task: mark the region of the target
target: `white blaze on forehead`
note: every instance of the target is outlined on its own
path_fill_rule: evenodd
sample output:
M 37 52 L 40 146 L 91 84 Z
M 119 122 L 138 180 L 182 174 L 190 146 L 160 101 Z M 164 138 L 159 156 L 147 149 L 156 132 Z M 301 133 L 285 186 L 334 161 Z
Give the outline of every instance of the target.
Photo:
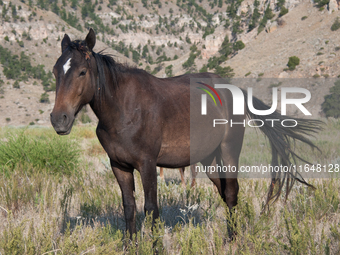
M 65 75 L 71 66 L 70 62 L 71 64 L 71 58 L 69 58 L 65 64 L 63 66 L 64 73 Z

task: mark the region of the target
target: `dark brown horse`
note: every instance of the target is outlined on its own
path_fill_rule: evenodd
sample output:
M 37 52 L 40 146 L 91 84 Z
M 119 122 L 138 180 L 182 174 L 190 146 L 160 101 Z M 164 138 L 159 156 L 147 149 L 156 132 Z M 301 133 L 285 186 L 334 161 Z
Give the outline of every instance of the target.
M 144 212 L 153 213 L 153 218 L 160 217 L 157 202 L 157 179 L 156 166 L 171 168 L 180 168 L 199 162 L 204 166 L 210 166 L 214 160 L 237 167 L 244 136 L 244 127 L 240 125 L 232 126 L 220 125 L 214 129 L 211 124 L 213 119 L 228 119 L 233 118 L 233 122 L 242 122 L 247 115 L 253 119 L 264 119 L 264 117 L 251 114 L 245 101 L 246 114 L 240 115 L 232 115 L 232 96 L 229 90 L 220 94 L 223 107 L 215 108 L 213 102 L 208 101 L 209 115 L 201 116 L 201 96 L 203 92 L 198 89 L 190 89 L 190 79 L 221 78 L 217 75 L 210 73 L 189 74 L 165 79 L 157 78 L 142 70 L 117 63 L 111 56 L 93 52 L 96 40 L 95 32 L 91 28 L 84 41 L 71 41 L 66 33 L 61 44 L 62 52 L 53 69 L 56 80 L 56 96 L 55 105 L 51 115 L 51 122 L 56 132 L 62 136 L 70 133 L 75 117 L 84 105 L 89 104 L 99 120 L 96 132 L 100 142 L 107 153 L 114 173 L 121 189 L 127 230 L 131 233 L 136 233 L 135 218 L 136 214 L 134 174 L 134 168 L 140 172 L 145 198 Z M 319 121 L 298 119 L 299 125 L 293 128 L 282 128 L 276 121 L 273 128 L 266 122 L 260 129 L 269 139 L 272 150 L 272 165 L 280 164 L 289 165 L 293 158 L 298 157 L 293 151 L 290 142 L 290 138 L 301 141 L 315 147 L 304 135 L 314 132 L 319 128 Z M 207 175 L 216 186 L 220 195 L 230 210 L 236 205 L 239 187 L 236 172 L 207 173 Z M 267 202 L 278 196 L 284 184 L 287 183 L 287 193 L 291 188 L 294 180 L 304 181 L 290 173 L 277 173 L 272 176 L 272 184 L 268 194 Z M 270 109 L 267 105 L 254 97 L 253 104 L 256 109 Z M 266 118 L 283 120 L 281 114 L 274 112 Z M 279 193 L 273 194 L 273 188 L 275 184 L 279 186 Z M 198 123 L 204 123 L 191 130 L 190 126 Z M 201 135 L 210 133 L 213 129 L 213 135 Z M 190 123 L 193 119 L 197 123 Z

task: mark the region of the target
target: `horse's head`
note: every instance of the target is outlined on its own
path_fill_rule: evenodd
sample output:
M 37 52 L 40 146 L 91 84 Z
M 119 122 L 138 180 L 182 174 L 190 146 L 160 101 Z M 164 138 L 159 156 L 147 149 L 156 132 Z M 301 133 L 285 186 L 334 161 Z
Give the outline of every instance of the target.
M 92 50 L 95 44 L 96 40 L 94 31 L 91 28 L 84 41 L 73 41 L 72 43 L 69 37 L 66 33 L 61 44 L 62 54 L 57 61 L 53 69 L 53 72 L 56 78 L 56 98 L 54 108 L 51 114 L 51 122 L 56 132 L 61 135 L 65 135 L 70 133 L 75 117 L 82 107 L 88 103 L 93 99 L 95 93 L 96 75 L 96 64 Z

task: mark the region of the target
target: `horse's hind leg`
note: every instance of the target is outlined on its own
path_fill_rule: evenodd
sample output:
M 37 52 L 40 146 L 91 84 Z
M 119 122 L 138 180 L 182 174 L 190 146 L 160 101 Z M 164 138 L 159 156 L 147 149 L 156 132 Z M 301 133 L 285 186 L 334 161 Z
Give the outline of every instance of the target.
M 223 176 L 223 173 L 215 171 L 211 172 L 206 171 L 207 175 L 211 181 L 215 184 L 219 193 L 223 200 L 227 205 L 229 209 L 230 215 L 232 218 L 233 211 L 232 209 L 237 203 L 238 184 L 236 178 L 227 179 L 226 176 Z M 217 150 L 214 154 L 202 161 L 202 165 L 206 167 L 211 165 L 216 167 L 217 170 L 217 165 L 221 166 L 221 151 Z M 230 226 L 228 220 L 228 236 L 231 240 L 234 235 L 234 227 Z
M 184 174 L 185 168 L 183 167 L 184 168 L 179 168 L 179 170 L 181 177 L 181 181 L 183 188 L 186 188 L 186 182 L 185 184 Z
M 195 170 L 196 164 L 194 164 L 190 166 L 192 180 L 191 185 L 191 187 L 194 187 L 196 184 L 196 180 L 197 172 Z
M 238 162 L 243 140 L 244 129 L 241 128 L 234 132 L 230 139 L 225 139 L 221 144 L 219 148 L 215 151 L 213 155 L 201 162 L 205 166 L 210 166 L 211 164 L 216 167 L 214 172 L 207 172 L 207 175 L 217 188 L 217 189 L 223 200 L 227 204 L 230 214 L 231 218 L 233 214 L 233 209 L 237 204 L 237 198 L 239 187 L 237 179 L 238 169 Z M 235 235 L 234 227 L 230 226 L 229 225 L 228 230 L 229 238 L 233 238 L 234 233 Z M 222 168 L 223 166 L 226 167 L 224 171 Z M 221 171 L 217 171 L 217 169 L 221 169 Z M 226 172 L 226 169 L 231 170 Z M 215 159 L 214 163 L 212 159 Z M 218 165 L 221 168 L 217 168 Z
M 230 210 L 235 206 L 237 205 L 237 197 L 239 189 L 238 180 L 237 182 L 238 166 L 238 156 L 230 154 L 226 152 L 227 150 L 222 148 L 222 158 L 223 166 L 231 170 L 225 173 L 220 171 L 219 175 L 221 182 L 221 187 L 222 197 L 225 202 Z
M 179 170 L 181 177 L 181 182 L 183 187 L 184 187 L 185 189 L 186 185 L 184 177 L 184 174 L 185 168 L 179 168 Z M 160 167 L 160 177 L 164 182 L 164 174 L 163 167 Z
M 207 171 L 206 173 L 209 178 L 215 185 L 219 193 L 223 200 L 224 201 L 225 201 L 224 194 L 222 191 L 222 188 L 223 182 L 220 178 L 219 173 L 215 171 L 213 172 L 209 172 Z M 211 166 L 216 166 L 216 162 L 220 162 L 220 152 L 215 152 L 215 153 L 211 155 L 207 158 L 201 161 L 201 163 L 206 169 Z M 196 175 L 198 174 L 196 173 L 195 173 Z
M 221 154 L 223 166 L 227 167 L 229 171 L 224 172 L 220 173 L 220 178 L 225 179 L 225 187 L 222 189 L 225 197 L 225 201 L 230 209 L 235 206 L 236 206 L 237 202 L 237 196 L 239 188 L 237 178 L 238 174 L 239 158 L 242 147 L 244 131 L 245 130 L 241 128 L 237 130 L 238 131 L 233 130 L 233 137 L 229 139 L 225 139 L 221 144 Z
M 237 196 L 239 189 L 237 178 L 237 172 L 234 174 L 227 174 L 222 171 L 218 171 L 210 172 L 207 171 L 207 175 L 217 188 L 218 191 L 223 200 L 229 208 L 230 218 L 232 218 L 233 212 L 233 208 L 237 203 Z M 223 158 L 224 166 L 228 166 L 225 160 L 229 160 L 231 166 L 234 165 L 237 170 L 238 165 L 236 158 L 233 159 L 225 155 Z M 217 166 L 221 167 L 221 153 L 217 153 L 214 161 L 212 165 L 216 167 L 215 169 L 218 169 Z M 230 221 L 228 221 L 228 236 L 231 240 L 235 234 L 234 227 L 230 225 Z M 207 159 L 201 163 L 205 166 L 209 166 L 213 162 Z M 225 150 L 221 150 L 222 153 L 226 153 Z
M 242 147 L 244 131 L 244 128 L 238 128 L 240 129 L 229 130 L 232 131 L 232 135 L 230 135 L 222 142 L 220 146 L 221 150 L 221 154 L 223 165 L 223 167 L 227 167 L 228 171 L 219 173 L 220 180 L 221 184 L 221 195 L 223 199 L 227 205 L 230 213 L 231 218 L 233 214 L 233 209 L 237 204 L 239 188 L 237 177 L 238 175 L 239 157 Z M 236 232 L 232 229 L 236 226 L 230 226 L 228 229 L 229 237 L 232 239 Z
M 160 167 L 160 177 L 164 182 L 164 174 L 163 167 Z

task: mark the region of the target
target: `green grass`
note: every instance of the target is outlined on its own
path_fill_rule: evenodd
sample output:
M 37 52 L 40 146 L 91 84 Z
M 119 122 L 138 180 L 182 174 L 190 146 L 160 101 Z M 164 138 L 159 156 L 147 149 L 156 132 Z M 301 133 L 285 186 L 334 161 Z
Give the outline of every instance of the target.
M 0 172 L 0 254 L 151 254 L 156 252 L 160 254 L 338 254 L 340 245 L 340 183 L 338 179 L 308 179 L 316 188 L 315 192 L 298 183 L 294 187 L 287 202 L 282 198 L 270 207 L 270 211 L 261 213 L 269 183 L 269 179 L 239 179 L 240 188 L 236 213 L 230 220 L 231 224 L 236 226 L 237 235 L 234 241 L 227 241 L 228 225 L 226 220 L 228 213 L 210 180 L 203 178 L 198 179 L 196 188 L 191 188 L 188 180 L 186 189 L 181 186 L 178 170 L 165 170 L 166 182 L 158 180 L 158 203 L 160 211 L 160 219 L 151 230 L 151 218 L 144 216 L 144 197 L 140 175 L 135 171 L 136 199 L 137 208 L 136 221 L 138 232 L 133 243 L 127 240 L 124 234 L 125 224 L 121 194 L 117 181 L 110 170 L 101 163 L 107 161 L 103 153 L 95 153 L 94 146 L 99 144 L 96 140 L 94 127 L 81 127 L 75 126 L 70 137 L 58 137 L 52 129 L 33 127 L 25 129 L 0 128 L 1 154 L 9 147 L 15 161 L 6 172 Z M 313 153 L 305 146 L 296 145 L 299 153 L 308 160 L 322 164 L 339 162 L 340 148 L 339 132 L 340 128 L 340 121 L 328 119 L 325 129 L 312 139 L 322 149 L 322 153 Z M 267 140 L 258 132 L 251 128 L 247 128 L 239 165 L 254 165 L 270 163 L 270 153 Z M 81 148 L 72 164 L 77 167 L 64 174 L 50 174 L 60 167 L 60 162 L 51 168 L 48 164 L 38 163 L 43 156 L 37 155 L 46 149 L 45 157 L 54 158 L 67 150 Z M 54 147 L 61 146 L 64 150 L 51 151 L 47 145 Z M 186 177 L 190 179 L 190 171 L 185 171 Z M 28 162 L 26 154 L 31 156 Z M 30 154 L 27 150 L 36 151 Z
M 15 132 L 8 131 L 0 143 L 0 166 L 0 171 L 12 170 L 19 165 L 31 165 L 34 169 L 39 171 L 42 170 L 51 173 L 57 173 L 70 175 L 72 171 L 76 171 L 78 166 L 78 160 L 80 152 L 78 148 L 79 147 L 76 142 L 66 138 L 58 137 L 55 135 L 41 133 L 40 135 L 31 135 L 28 129 L 22 129 Z

